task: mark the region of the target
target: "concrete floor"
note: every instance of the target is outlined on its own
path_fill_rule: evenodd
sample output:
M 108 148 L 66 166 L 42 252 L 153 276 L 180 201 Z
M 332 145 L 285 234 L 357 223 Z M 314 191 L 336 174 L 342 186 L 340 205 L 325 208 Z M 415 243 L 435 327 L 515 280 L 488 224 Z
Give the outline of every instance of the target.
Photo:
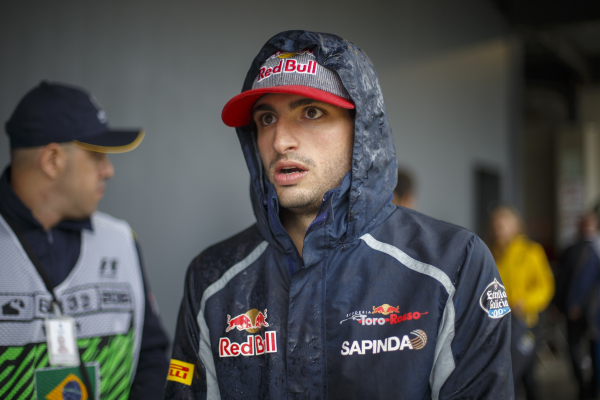
M 540 387 L 542 399 L 547 400 L 577 400 L 577 390 L 576 383 L 571 370 L 571 366 L 567 360 L 561 357 L 554 360 L 549 361 L 545 363 L 539 362 L 536 368 L 536 373 Z M 525 400 L 524 394 L 517 392 L 517 400 Z
M 564 326 L 560 321 L 555 321 L 553 325 L 547 324 L 542 336 L 545 338 L 538 349 L 538 362 L 536 366 L 536 374 L 540 388 L 542 400 L 577 400 L 577 387 L 575 379 L 573 375 L 569 357 Z M 525 400 L 526 398 L 521 387 L 516 386 L 516 400 Z M 591 376 L 591 368 L 588 368 L 585 372 Z

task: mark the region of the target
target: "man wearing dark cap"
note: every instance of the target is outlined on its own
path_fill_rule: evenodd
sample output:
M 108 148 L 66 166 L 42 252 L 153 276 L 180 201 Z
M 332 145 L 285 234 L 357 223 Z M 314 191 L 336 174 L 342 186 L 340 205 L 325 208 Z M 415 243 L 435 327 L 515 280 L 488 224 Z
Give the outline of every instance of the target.
M 141 259 L 134 233 L 126 222 L 97 211 L 97 205 L 103 195 L 106 180 L 113 176 L 114 168 L 106 154 L 130 151 L 142 142 L 142 130 L 113 130 L 108 127 L 105 113 L 90 94 L 78 88 L 61 84 L 43 82 L 25 95 L 6 124 L 11 146 L 11 163 L 0 177 L 0 399 L 94 399 L 159 398 L 168 366 L 165 351 L 168 345 L 151 292 L 145 281 Z
M 369 58 L 358 47 L 334 35 L 302 31 L 287 31 L 274 36 L 264 45 L 249 70 L 241 92 L 226 104 L 221 115 L 225 124 L 236 129 L 251 176 L 251 197 L 257 224 L 203 252 L 189 265 L 164 399 L 514 399 L 511 376 L 509 307 L 494 261 L 483 242 L 471 232 L 390 203 L 398 172 L 393 139 L 377 77 Z

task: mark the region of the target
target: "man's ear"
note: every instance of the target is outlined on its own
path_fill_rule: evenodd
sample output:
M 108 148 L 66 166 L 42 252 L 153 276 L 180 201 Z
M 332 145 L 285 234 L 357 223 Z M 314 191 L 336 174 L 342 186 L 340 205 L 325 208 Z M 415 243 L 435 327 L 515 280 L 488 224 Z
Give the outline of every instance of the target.
M 64 172 L 67 163 L 68 153 L 66 148 L 56 143 L 51 143 L 46 145 L 39 154 L 38 159 L 39 164 L 42 171 L 47 177 L 53 180 L 57 179 Z

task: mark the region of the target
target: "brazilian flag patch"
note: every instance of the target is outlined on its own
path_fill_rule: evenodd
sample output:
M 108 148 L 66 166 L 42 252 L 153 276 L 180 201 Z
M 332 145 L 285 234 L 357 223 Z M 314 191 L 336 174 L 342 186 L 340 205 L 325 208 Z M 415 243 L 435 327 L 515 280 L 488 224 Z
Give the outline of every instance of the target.
M 85 364 L 85 369 L 89 378 L 93 394 L 88 393 L 79 367 L 54 367 L 35 370 L 35 374 L 36 400 L 95 400 L 99 399 L 99 363 L 95 363 Z

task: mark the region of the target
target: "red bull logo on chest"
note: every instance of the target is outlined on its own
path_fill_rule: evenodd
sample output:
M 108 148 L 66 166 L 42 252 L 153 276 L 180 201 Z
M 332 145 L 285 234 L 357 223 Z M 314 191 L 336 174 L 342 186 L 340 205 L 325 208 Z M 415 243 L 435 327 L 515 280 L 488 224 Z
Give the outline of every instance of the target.
M 277 353 L 277 348 L 276 331 L 265 331 L 264 339 L 261 335 L 248 335 L 245 342 L 239 343 L 233 342 L 228 338 L 224 337 L 220 338 L 219 345 L 219 353 L 220 357 L 236 357 L 240 355 L 247 356 L 261 355 L 267 353 Z
M 266 321 L 267 315 L 267 309 L 260 311 L 256 309 L 250 309 L 246 313 L 238 315 L 232 318 L 228 313 L 227 318 L 227 326 L 224 332 L 229 332 L 234 329 L 236 329 L 240 331 L 245 330 L 250 333 L 255 333 L 259 331 L 261 327 L 269 327 L 269 325 Z
M 223 337 L 219 339 L 219 353 L 220 357 L 236 357 L 240 355 L 247 356 L 261 355 L 267 353 L 277 353 L 276 331 L 265 331 L 264 336 L 258 335 L 248 335 L 245 342 L 240 343 L 232 342 L 229 338 Z M 257 332 L 264 327 L 269 327 L 269 323 L 266 321 L 267 317 L 267 309 L 260 311 L 257 309 L 249 309 L 246 313 L 238 315 L 232 318 L 228 313 L 227 318 L 227 326 L 224 332 L 229 332 L 236 329 L 240 332 L 244 330 L 252 334 Z
M 373 306 L 373 314 L 380 313 L 384 315 L 388 315 L 392 313 L 399 313 L 399 306 L 394 307 L 388 304 L 384 304 L 378 307 Z

